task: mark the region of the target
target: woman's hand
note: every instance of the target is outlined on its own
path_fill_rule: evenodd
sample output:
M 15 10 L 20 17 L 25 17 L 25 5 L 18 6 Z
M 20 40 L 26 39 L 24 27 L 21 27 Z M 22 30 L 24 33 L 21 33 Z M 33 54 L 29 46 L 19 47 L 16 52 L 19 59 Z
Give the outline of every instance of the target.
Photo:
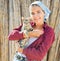
M 23 33 L 23 37 L 24 39 L 29 37 L 29 35 L 25 33 Z
M 20 48 L 19 46 L 18 51 L 18 52 L 23 53 L 23 48 Z
M 42 30 L 35 29 L 37 30 L 34 30 L 28 33 L 29 37 L 38 37 L 44 33 L 44 31 Z

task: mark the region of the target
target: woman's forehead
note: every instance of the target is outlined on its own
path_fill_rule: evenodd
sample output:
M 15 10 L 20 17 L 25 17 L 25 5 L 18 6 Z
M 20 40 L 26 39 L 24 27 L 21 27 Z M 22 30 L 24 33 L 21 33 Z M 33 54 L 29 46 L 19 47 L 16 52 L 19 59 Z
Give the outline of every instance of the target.
M 43 10 L 38 6 L 32 6 L 31 8 L 32 12 L 34 9 L 35 11 L 38 10 Z
M 31 7 L 30 12 L 32 12 L 43 11 L 41 7 L 37 6 L 36 7 L 35 5 Z

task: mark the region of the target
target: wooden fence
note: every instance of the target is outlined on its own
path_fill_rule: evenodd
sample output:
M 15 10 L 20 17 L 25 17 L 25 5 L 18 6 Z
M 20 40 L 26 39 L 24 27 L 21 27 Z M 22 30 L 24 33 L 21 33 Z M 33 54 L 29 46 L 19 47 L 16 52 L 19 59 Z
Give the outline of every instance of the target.
M 28 17 L 29 17 L 29 8 L 28 8 L 31 3 L 32 2 L 37 0 L 0 0 L 0 61 L 13 61 L 13 57 L 18 47 L 17 43 L 13 41 L 9 41 L 8 39 L 8 35 L 14 28 L 18 27 L 21 23 L 21 16 Z M 41 1 L 51 10 L 51 14 L 48 20 L 47 21 L 47 22 L 51 27 L 55 29 L 55 41 L 47 54 L 44 58 L 43 61 L 60 61 L 60 33 L 59 35 L 60 29 L 60 0 L 39 0 Z

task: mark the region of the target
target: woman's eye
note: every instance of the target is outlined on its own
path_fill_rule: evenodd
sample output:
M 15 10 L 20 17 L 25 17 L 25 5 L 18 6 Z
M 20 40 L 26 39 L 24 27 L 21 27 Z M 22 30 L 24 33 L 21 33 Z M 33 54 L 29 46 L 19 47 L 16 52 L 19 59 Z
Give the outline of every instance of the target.
M 35 15 L 35 13 L 32 13 L 30 14 Z
M 42 13 L 39 11 L 37 11 L 37 13 Z

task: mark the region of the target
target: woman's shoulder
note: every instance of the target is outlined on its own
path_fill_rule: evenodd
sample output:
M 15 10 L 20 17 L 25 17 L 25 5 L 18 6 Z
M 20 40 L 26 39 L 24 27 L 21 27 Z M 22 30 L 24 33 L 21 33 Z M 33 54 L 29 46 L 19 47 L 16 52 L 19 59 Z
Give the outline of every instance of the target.
M 22 24 L 17 27 L 12 30 L 19 30 L 20 31 L 23 24 Z
M 45 32 L 50 33 L 54 33 L 54 28 L 53 28 L 49 25 L 46 23 L 44 25 L 45 28 Z

